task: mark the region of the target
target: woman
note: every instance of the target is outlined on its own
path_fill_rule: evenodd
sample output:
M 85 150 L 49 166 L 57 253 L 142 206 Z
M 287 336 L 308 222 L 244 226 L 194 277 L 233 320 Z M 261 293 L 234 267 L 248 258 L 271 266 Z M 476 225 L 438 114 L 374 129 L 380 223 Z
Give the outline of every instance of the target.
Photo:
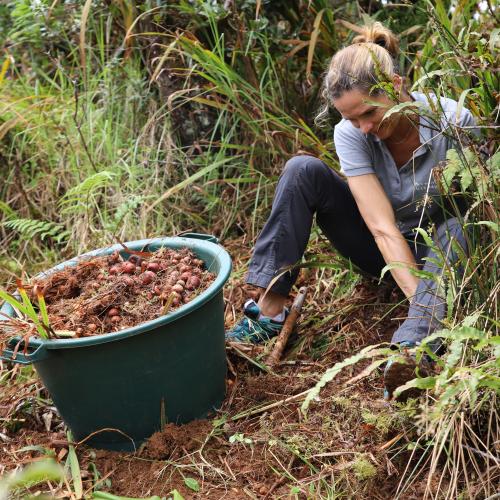
M 313 217 L 336 249 L 361 269 L 377 277 L 386 264 L 392 264 L 391 274 L 410 302 L 408 317 L 393 336 L 393 343 L 401 347 L 413 347 L 435 329 L 445 314 L 445 304 L 434 280 L 417 278 L 410 270 L 420 268 L 435 274 L 441 273 L 438 262 L 422 258 L 437 256 L 415 236 L 414 228 L 434 226 L 434 242 L 449 263 L 457 262 L 456 246 L 450 244 L 454 240 L 465 250 L 466 242 L 461 226 L 442 203 L 431 170 L 446 157 L 446 151 L 454 146 L 450 132 L 475 125 L 472 115 L 464 108 L 457 117 L 457 103 L 453 100 L 406 91 L 394 62 L 398 52 L 398 41 L 394 34 L 379 23 L 361 28 L 353 44 L 339 51 L 331 60 L 323 86 L 323 95 L 326 105 L 320 115 L 326 116 L 330 104 L 343 116 L 334 131 L 334 144 L 346 181 L 321 161 L 311 156 L 297 156 L 288 161 L 278 184 L 270 217 L 256 243 L 246 281 L 265 290 L 282 268 L 299 262 L 308 242 Z M 283 304 L 298 274 L 297 270 L 281 275 L 257 303 L 249 300 L 244 307 L 245 318 L 226 334 L 229 340 L 263 341 L 279 333 L 287 313 Z M 402 365 L 396 362 L 386 373 L 386 387 L 389 397 L 394 387 L 390 381 L 395 378 L 401 386 Z M 403 104 L 384 119 L 386 112 L 398 104 Z M 438 119 L 429 118 L 432 109 L 438 110 Z M 413 379 L 413 369 L 405 376 Z

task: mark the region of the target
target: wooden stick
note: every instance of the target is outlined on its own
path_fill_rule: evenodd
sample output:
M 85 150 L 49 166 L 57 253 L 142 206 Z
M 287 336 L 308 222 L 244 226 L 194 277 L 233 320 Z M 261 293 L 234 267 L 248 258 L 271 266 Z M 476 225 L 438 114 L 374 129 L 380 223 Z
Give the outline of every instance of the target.
M 308 291 L 307 287 L 301 287 L 291 307 L 291 311 L 286 319 L 282 329 L 277 339 L 273 349 L 267 360 L 267 364 L 269 367 L 273 367 L 279 362 L 290 335 L 295 325 L 297 320 L 300 315 L 303 304 Z

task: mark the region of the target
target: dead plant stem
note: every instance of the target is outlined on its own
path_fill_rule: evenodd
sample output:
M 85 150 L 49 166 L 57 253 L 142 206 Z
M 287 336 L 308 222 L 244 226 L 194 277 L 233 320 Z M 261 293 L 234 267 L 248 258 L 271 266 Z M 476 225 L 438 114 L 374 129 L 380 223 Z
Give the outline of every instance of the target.
M 304 398 L 311 391 L 308 388 L 307 390 L 297 394 L 281 400 L 275 402 L 262 407 L 235 415 L 235 416 L 230 418 L 231 421 L 239 420 L 239 419 L 259 414 L 266 411 L 277 407 L 292 401 L 299 401 Z

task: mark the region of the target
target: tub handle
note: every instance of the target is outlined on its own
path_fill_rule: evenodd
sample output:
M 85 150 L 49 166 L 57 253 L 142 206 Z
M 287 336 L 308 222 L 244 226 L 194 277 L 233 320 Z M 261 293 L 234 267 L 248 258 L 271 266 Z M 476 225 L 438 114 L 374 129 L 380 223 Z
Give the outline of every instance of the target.
M 218 244 L 219 242 L 218 238 L 213 235 L 198 233 L 186 232 L 188 233 L 182 233 L 177 236 L 181 236 L 180 237 L 196 239 L 212 242 Z
M 0 355 L 0 359 L 11 362 L 19 364 L 26 365 L 38 362 L 46 358 L 48 354 L 45 344 L 40 344 L 33 352 L 25 354 L 19 351 L 16 354 L 14 359 L 14 351 L 9 349 L 4 349 Z

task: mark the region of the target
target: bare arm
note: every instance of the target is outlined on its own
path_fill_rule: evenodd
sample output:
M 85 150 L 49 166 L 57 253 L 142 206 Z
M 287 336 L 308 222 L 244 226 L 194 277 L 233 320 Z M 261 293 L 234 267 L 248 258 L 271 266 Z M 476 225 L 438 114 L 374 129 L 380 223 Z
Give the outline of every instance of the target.
M 396 282 L 408 299 L 415 295 L 418 278 L 411 274 L 408 268 L 417 268 L 414 257 L 407 242 L 397 227 L 393 209 L 383 188 L 375 174 L 367 174 L 348 178 L 348 184 L 363 218 L 373 236 L 384 259 L 387 264 L 396 263 L 405 263 L 405 267 L 395 267 L 390 271 Z

